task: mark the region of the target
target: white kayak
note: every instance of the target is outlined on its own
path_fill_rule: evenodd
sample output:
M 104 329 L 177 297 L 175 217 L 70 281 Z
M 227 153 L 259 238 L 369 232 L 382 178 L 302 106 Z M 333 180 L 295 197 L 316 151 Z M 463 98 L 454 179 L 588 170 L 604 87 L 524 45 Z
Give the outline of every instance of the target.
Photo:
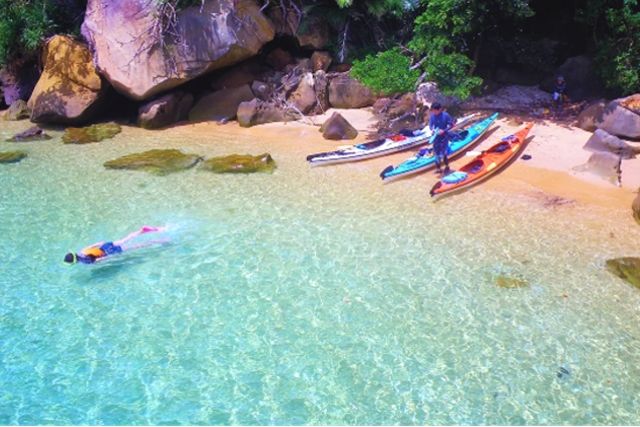
M 333 151 L 314 154 L 307 156 L 307 160 L 312 166 L 317 165 L 323 165 L 355 161 L 386 155 L 410 149 L 428 143 L 432 143 L 433 133 L 427 125 L 425 128 L 412 131 L 403 131 L 400 133 L 386 138 L 349 146 L 345 146 Z M 456 121 L 455 126 L 461 126 L 471 121 L 476 115 L 475 113 L 462 117 Z

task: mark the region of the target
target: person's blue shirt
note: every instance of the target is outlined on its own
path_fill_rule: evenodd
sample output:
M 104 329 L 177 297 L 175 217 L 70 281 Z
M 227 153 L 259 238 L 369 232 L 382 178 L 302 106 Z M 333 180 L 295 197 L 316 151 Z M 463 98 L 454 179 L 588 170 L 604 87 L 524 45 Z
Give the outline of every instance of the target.
M 453 127 L 454 122 L 452 117 L 445 111 L 441 111 L 440 113 L 436 114 L 431 114 L 429 121 L 429 128 L 433 130 L 442 130 L 447 131 Z

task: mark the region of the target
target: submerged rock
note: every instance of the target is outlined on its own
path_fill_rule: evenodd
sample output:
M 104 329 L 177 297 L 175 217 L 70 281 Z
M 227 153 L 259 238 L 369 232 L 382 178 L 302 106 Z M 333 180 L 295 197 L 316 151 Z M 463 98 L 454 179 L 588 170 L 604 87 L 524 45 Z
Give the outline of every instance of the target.
M 0 164 L 12 163 L 16 163 L 27 157 L 27 153 L 23 151 L 12 151 L 8 152 L 0 152 Z
M 610 259 L 606 261 L 606 267 L 608 271 L 640 289 L 640 258 L 634 257 L 623 257 L 621 258 Z
M 186 154 L 176 149 L 153 149 L 144 152 L 127 155 L 104 163 L 104 167 L 108 169 L 142 170 L 157 175 L 164 175 L 188 169 L 192 167 L 203 159 L 199 155 L 193 154 Z
M 495 283 L 498 287 L 505 288 L 521 288 L 528 287 L 529 283 L 525 280 L 521 278 L 503 275 L 499 275 L 495 277 Z
M 121 132 L 121 126 L 115 123 L 102 123 L 80 128 L 67 128 L 62 138 L 63 142 L 66 144 L 82 144 L 99 142 L 105 139 L 109 139 Z
M 211 158 L 203 162 L 200 167 L 201 169 L 217 173 L 254 173 L 256 172 L 271 173 L 276 169 L 276 164 L 269 153 L 265 153 L 257 156 L 245 155 L 240 155 L 236 154 L 228 156 Z
M 205 0 L 195 5 L 176 12 L 170 30 L 158 24 L 158 17 L 163 14 L 161 9 L 166 2 L 147 0 L 124 0 L 105 2 L 101 0 L 88 0 L 81 32 L 91 46 L 97 68 L 118 91 L 133 99 L 142 100 L 168 90 L 209 72 L 238 63 L 257 54 L 264 44 L 272 40 L 275 34 L 272 22 L 262 13 L 261 6 L 255 0 Z
M 7 140 L 7 142 L 26 142 L 42 140 L 48 140 L 52 137 L 45 133 L 44 130 L 37 126 L 34 126 L 29 129 L 25 131 L 15 135 Z
M 357 138 L 358 132 L 343 116 L 336 112 L 332 116 L 323 123 L 319 130 L 321 131 L 325 139 L 334 140 L 352 139 Z
M 36 122 L 71 124 L 85 123 L 99 111 L 105 100 L 105 96 L 108 86 L 96 71 L 88 46 L 67 36 L 57 35 L 48 40 L 43 55 L 45 59 L 44 69 L 28 102 L 28 106 L 32 110 L 31 121 Z
M 10 121 L 17 121 L 29 118 L 31 114 L 26 101 L 19 99 L 11 104 L 2 117 L 3 120 Z

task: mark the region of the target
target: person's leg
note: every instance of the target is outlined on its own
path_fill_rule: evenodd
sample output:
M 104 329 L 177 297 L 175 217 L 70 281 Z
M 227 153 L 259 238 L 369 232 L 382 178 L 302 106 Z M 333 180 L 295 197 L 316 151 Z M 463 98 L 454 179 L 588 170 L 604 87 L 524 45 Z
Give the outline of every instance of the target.
M 128 251 L 157 245 L 159 245 L 171 242 L 170 241 L 169 239 L 163 239 L 159 240 L 153 240 L 145 242 L 135 245 L 128 246 L 126 245 L 122 247 L 123 252 L 124 251 Z
M 142 228 L 134 232 L 133 232 L 121 239 L 113 242 L 116 246 L 121 246 L 127 242 L 143 234 L 151 232 L 157 232 L 164 231 L 164 228 L 162 227 L 143 226 Z

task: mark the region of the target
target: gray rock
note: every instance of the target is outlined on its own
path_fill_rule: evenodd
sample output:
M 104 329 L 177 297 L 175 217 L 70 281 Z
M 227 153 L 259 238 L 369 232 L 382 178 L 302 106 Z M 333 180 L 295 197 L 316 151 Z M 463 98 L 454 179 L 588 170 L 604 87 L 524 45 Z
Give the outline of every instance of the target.
M 331 79 L 329 85 L 329 102 L 332 107 L 337 108 L 359 108 L 371 106 L 375 102 L 376 98 L 372 91 L 355 79 L 351 78 L 345 73 L 337 76 Z
M 597 129 L 589 139 L 583 148 L 588 151 L 597 152 L 610 152 L 622 157 L 622 159 L 630 159 L 635 158 L 635 155 L 640 152 L 637 148 L 629 145 L 620 139 L 612 135 L 601 129 Z
M 290 102 L 304 114 L 306 114 L 312 110 L 316 103 L 316 98 L 314 76 L 311 72 L 303 74 L 297 87 L 291 94 L 287 100 Z
M 605 108 L 601 117 L 596 122 L 597 127 L 604 130 L 613 135 L 625 138 L 636 139 L 640 139 L 640 115 L 620 104 L 626 99 L 619 99 L 611 102 Z
M 9 106 L 9 107 L 4 113 L 3 120 L 10 121 L 17 121 L 30 118 L 31 113 L 27 105 L 27 102 L 21 99 L 19 99 Z
M 294 115 L 286 112 L 276 105 L 272 103 L 255 99 L 247 102 L 243 102 L 238 106 L 237 117 L 238 123 L 243 127 L 250 127 L 255 125 L 273 122 L 282 122 L 294 119 Z
M 193 95 L 181 91 L 177 91 L 158 98 L 146 103 L 139 108 L 138 115 L 138 123 L 140 127 L 148 129 L 156 129 L 165 127 L 186 119 L 193 104 Z
M 446 96 L 441 93 L 436 82 L 427 82 L 419 85 L 416 91 L 416 98 L 418 103 L 422 106 L 430 107 L 431 104 L 437 102 L 447 107 L 457 106 L 462 101 L 456 97 Z
M 604 111 L 605 107 L 607 103 L 605 100 L 598 100 L 588 105 L 578 116 L 576 125 L 580 128 L 587 131 L 593 132 L 597 129 L 596 122 L 602 119 L 602 115 Z
M 584 172 L 584 171 L 592 173 L 606 180 L 615 185 L 620 185 L 621 181 L 621 156 L 608 152 L 596 152 L 591 155 L 586 164 L 575 167 L 575 170 Z
M 273 39 L 275 32 L 272 24 L 254 0 L 206 0 L 201 4 L 178 11 L 173 31 L 179 40 L 173 40 L 166 30 L 163 34 L 154 33 L 161 3 L 154 0 L 122 0 L 106 2 L 102 0 L 88 0 L 82 34 L 91 46 L 97 68 L 120 93 L 137 100 L 144 100 L 212 71 L 240 62 L 257 54 L 264 44 Z M 164 36 L 165 48 L 161 43 Z
M 0 84 L 3 88 L 2 91 L 4 99 L 4 103 L 8 106 L 19 100 L 28 100 L 39 78 L 40 74 L 38 64 L 32 61 L 15 60 L 0 70 Z
M 325 139 L 334 140 L 354 139 L 358 136 L 358 131 L 341 115 L 335 111 L 331 117 L 324 122 L 320 129 Z
M 254 95 L 257 99 L 265 101 L 269 99 L 273 92 L 273 87 L 271 84 L 260 81 L 254 81 L 251 85 L 251 90 Z
M 45 133 L 44 130 L 37 126 L 34 126 L 23 132 L 19 133 L 8 139 L 7 138 L 7 142 L 26 142 L 44 140 L 48 140 L 52 137 Z
M 463 109 L 470 110 L 492 110 L 502 112 L 528 112 L 536 108 L 550 105 L 552 98 L 550 94 L 540 89 L 536 86 L 522 86 L 514 85 L 501 88 L 491 94 L 478 97 L 472 97 L 465 101 L 460 105 Z
M 189 113 L 189 121 L 225 121 L 234 119 L 236 117 L 239 105 L 244 102 L 254 99 L 254 95 L 251 89 L 247 84 L 236 88 L 225 89 L 206 95 L 198 101 Z

